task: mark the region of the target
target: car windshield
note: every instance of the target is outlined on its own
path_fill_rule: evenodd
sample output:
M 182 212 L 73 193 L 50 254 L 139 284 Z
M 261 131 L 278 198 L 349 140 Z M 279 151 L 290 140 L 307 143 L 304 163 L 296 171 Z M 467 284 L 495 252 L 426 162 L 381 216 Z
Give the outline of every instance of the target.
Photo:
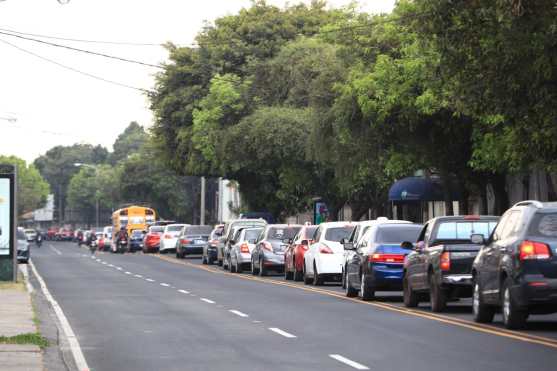
M 25 233 L 35 233 L 35 231 L 31 229 L 27 229 L 26 228 Z
M 141 237 L 143 235 L 142 231 L 138 230 L 133 230 L 131 236 L 134 237 Z
M 173 226 L 168 226 L 167 229 L 168 232 L 176 232 L 181 231 L 184 226 L 180 226 L 177 225 Z
M 379 227 L 377 233 L 375 242 L 379 243 L 383 243 L 400 244 L 401 242 L 408 241 L 412 242 L 416 241 L 422 229 L 422 225 L 398 225 L 394 226 L 383 226 Z
M 271 227 L 268 232 L 267 237 L 270 240 L 276 240 L 293 239 L 296 234 L 298 233 L 301 228 L 302 227 Z
M 162 233 L 164 229 L 164 227 L 158 226 L 154 226 L 149 228 L 149 231 L 155 233 Z
M 529 234 L 534 236 L 547 237 L 557 237 L 557 213 L 537 213 L 533 219 L 529 229 Z
M 349 238 L 349 237 L 352 232 L 354 228 L 354 226 L 345 226 L 343 227 L 338 227 L 328 228 L 325 233 L 325 240 L 335 242 L 339 242 L 343 239 Z
M 447 221 L 440 224 L 438 228 L 436 239 L 441 240 L 470 240 L 470 236 L 473 234 L 482 234 L 487 239 L 495 227 L 498 221 Z
M 186 228 L 184 232 L 184 235 L 209 235 L 211 232 L 212 228 L 209 226 L 191 226 Z
M 26 237 L 25 232 L 19 229 L 17 231 L 17 239 L 20 240 L 26 240 Z
M 315 233 L 318 227 L 316 226 L 312 227 L 308 227 L 306 228 L 306 232 L 305 237 L 308 239 L 313 239 L 315 235 Z

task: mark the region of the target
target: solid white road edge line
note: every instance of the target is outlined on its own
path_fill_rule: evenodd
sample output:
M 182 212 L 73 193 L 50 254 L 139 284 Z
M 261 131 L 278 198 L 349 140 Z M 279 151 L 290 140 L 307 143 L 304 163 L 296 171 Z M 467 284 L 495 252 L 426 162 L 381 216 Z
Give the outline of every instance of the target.
M 278 334 L 287 338 L 296 338 L 296 336 L 280 329 L 278 328 L 270 328 L 268 329 Z
M 63 330 L 69 342 L 71 351 L 78 369 L 82 371 L 88 371 L 89 367 L 86 361 L 78 341 L 67 319 L 58 303 L 50 293 L 44 281 L 36 269 L 32 261 L 30 261 L 29 264 L 38 281 L 45 296 L 52 306 L 57 316 Z
M 166 283 L 160 283 L 160 285 L 165 287 L 169 287 L 170 285 Z
M 180 290 L 177 291 L 184 294 L 189 294 L 189 292 L 185 290 L 180 289 Z
M 248 317 L 248 314 L 246 314 L 237 310 L 230 310 L 228 311 L 238 316 L 243 317 Z
M 23 274 L 27 290 L 30 294 L 33 293 L 34 289 L 30 282 L 29 278 L 28 269 L 26 265 L 18 265 L 18 269 L 21 270 L 22 274 Z
M 209 299 L 205 298 L 201 298 L 199 299 L 207 303 L 212 304 L 216 304 L 214 303 L 216 302 Z
M 340 362 L 359 370 L 369 370 L 369 367 L 366 366 L 351 360 L 342 356 L 338 354 L 331 354 L 328 356 Z

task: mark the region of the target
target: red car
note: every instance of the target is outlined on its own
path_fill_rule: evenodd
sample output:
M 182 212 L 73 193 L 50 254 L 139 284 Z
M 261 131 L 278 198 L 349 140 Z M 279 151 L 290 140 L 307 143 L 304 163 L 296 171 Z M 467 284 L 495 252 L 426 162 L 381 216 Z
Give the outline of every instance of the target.
M 162 234 L 164 230 L 164 226 L 151 226 L 148 231 L 145 235 L 144 240 L 143 252 L 145 253 L 154 252 L 158 251 L 160 245 L 160 241 Z
M 50 240 L 54 240 L 59 229 L 59 228 L 56 227 L 52 227 L 48 229 L 47 234 L 47 239 Z
M 286 249 L 284 261 L 285 266 L 284 271 L 285 279 L 288 280 L 294 279 L 296 281 L 303 281 L 303 273 L 304 255 L 313 241 L 313 238 L 318 226 L 314 225 L 304 225 Z

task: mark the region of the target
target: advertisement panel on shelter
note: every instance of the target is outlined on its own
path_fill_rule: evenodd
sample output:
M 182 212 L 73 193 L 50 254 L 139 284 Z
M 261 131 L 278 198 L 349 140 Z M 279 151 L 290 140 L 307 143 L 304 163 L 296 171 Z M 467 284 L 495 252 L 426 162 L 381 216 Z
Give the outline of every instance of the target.
M 11 192 L 11 179 L 7 178 L 0 178 L 0 255 L 10 255 L 10 250 L 12 234 L 11 225 L 12 225 L 11 220 L 12 197 Z

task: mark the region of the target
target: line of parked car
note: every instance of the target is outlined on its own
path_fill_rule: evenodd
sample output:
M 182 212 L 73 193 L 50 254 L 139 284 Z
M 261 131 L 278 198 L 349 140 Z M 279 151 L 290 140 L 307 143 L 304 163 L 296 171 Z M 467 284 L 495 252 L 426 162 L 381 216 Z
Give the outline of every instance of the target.
M 363 300 L 373 300 L 379 291 L 402 291 L 404 305 L 411 308 L 418 306 L 420 302 L 429 302 L 432 312 L 443 312 L 448 303 L 472 297 L 473 318 L 477 322 L 491 322 L 496 312 L 501 310 L 504 324 L 509 329 L 523 328 L 530 314 L 545 314 L 557 312 L 557 203 L 541 203 L 537 201 L 524 201 L 515 205 L 501 217 L 472 215 L 435 217 L 422 225 L 402 220 L 392 220 L 382 217 L 375 220 L 355 222 L 326 222 L 319 225 L 269 224 L 261 219 L 239 219 L 213 227 L 174 224 L 161 227 L 151 227 L 145 237 L 144 252 L 151 252 L 159 248 L 161 253 L 174 252 L 178 258 L 200 254 L 203 264 L 216 264 L 233 273 L 249 272 L 253 275 L 266 276 L 272 272 L 282 274 L 286 280 L 302 281 L 306 284 L 321 285 L 328 281 L 340 284 L 348 297 L 359 297 Z

